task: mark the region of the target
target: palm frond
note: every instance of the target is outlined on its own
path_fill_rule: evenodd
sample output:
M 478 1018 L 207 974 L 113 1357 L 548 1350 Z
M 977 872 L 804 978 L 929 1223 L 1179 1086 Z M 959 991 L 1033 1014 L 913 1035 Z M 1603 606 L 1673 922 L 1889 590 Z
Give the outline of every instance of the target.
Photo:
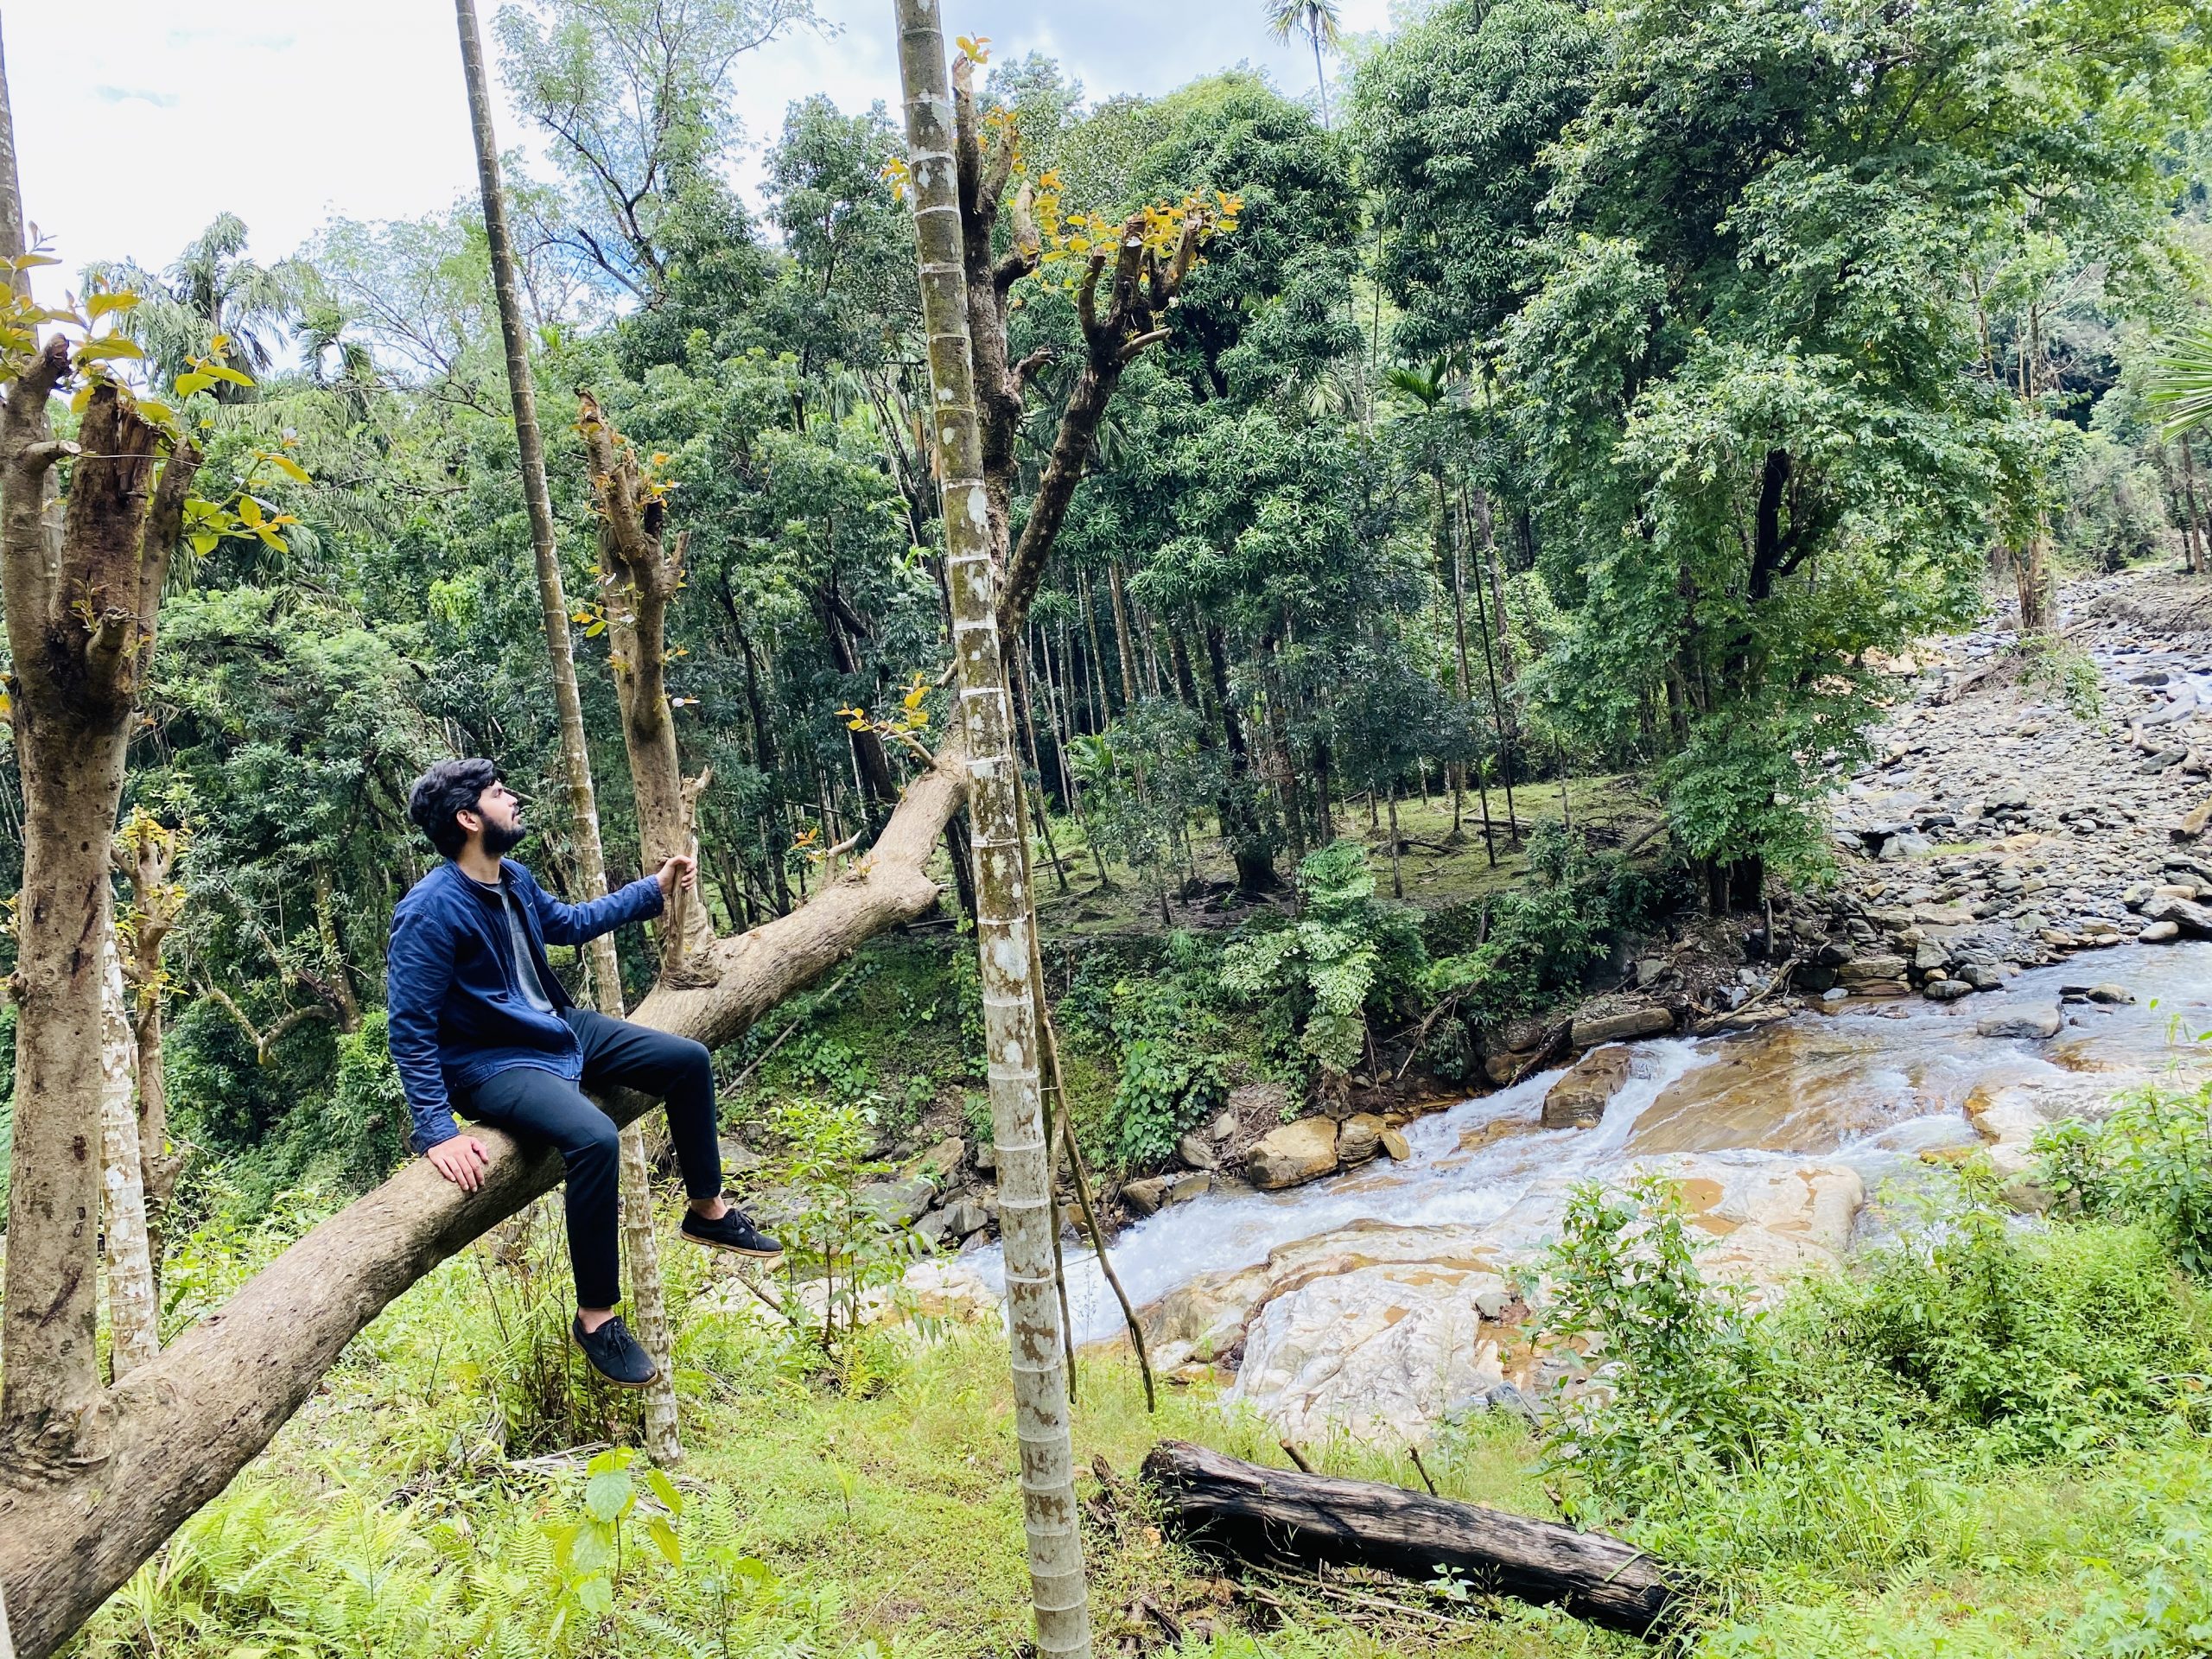
M 2146 401 L 2164 412 L 2163 432 L 2174 437 L 2212 423 L 2212 323 L 2205 323 L 2181 332 L 2167 342 L 2152 359 L 2146 387 Z

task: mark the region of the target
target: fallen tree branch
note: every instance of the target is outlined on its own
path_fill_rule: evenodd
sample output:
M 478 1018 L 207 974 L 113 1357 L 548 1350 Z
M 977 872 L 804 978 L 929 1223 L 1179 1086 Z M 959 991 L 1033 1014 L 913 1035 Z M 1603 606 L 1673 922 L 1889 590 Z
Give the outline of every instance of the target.
M 1377 1484 L 1289 1471 L 1245 1462 L 1188 1443 L 1167 1440 L 1154 1447 L 1142 1465 L 1146 1480 L 1166 1497 L 1179 1523 L 1206 1541 L 1260 1562 L 1284 1554 L 1367 1566 L 1426 1582 L 1443 1568 L 1465 1573 L 1476 1589 L 1561 1609 L 1592 1624 L 1649 1638 L 1665 1633 L 1687 1611 L 1683 1597 L 1647 1554 L 1619 1538 Z

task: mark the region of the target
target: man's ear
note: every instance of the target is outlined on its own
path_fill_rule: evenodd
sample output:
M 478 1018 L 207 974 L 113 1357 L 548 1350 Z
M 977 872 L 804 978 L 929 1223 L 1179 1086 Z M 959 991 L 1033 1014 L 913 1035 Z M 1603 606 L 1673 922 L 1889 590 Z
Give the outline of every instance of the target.
M 473 808 L 456 811 L 454 816 L 456 824 L 462 829 L 465 836 L 473 836 L 481 833 L 484 827 L 484 820 L 480 813 Z

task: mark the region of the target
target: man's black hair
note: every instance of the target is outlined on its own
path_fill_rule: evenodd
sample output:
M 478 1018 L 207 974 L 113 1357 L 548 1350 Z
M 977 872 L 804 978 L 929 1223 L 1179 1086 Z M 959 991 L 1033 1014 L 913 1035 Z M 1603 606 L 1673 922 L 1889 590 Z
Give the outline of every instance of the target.
M 421 829 L 441 855 L 454 859 L 467 842 L 467 832 L 457 823 L 456 813 L 477 810 L 480 796 L 501 779 L 500 770 L 486 759 L 472 758 L 436 762 L 413 784 L 409 800 L 409 817 Z

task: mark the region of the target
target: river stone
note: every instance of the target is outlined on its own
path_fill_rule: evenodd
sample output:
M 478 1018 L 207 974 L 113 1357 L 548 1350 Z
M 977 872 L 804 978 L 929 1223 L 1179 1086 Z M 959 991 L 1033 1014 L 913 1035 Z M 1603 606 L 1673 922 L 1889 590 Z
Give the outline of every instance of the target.
M 1253 1407 L 1285 1440 L 1324 1440 L 1337 1435 L 1378 1445 L 1425 1444 L 1451 1404 L 1471 1394 L 1506 1382 L 1497 1337 L 1484 1338 L 1478 1298 L 1506 1293 L 1504 1281 L 1494 1273 L 1427 1262 L 1376 1264 L 1318 1279 L 1266 1303 L 1247 1325 L 1243 1360 L 1228 1398 Z
M 1912 969 L 1922 973 L 1936 972 L 1945 968 L 1950 960 L 1950 953 L 1947 947 L 1933 940 L 1918 945 L 1912 960 Z
M 918 1177 L 910 1179 L 867 1184 L 855 1192 L 855 1199 L 858 1205 L 897 1225 L 910 1225 L 924 1214 L 935 1195 L 935 1185 L 926 1178 Z
M 1331 1173 L 1338 1166 L 1338 1124 L 1325 1116 L 1310 1116 L 1274 1129 L 1253 1147 L 1248 1156 L 1247 1173 L 1254 1185 L 1267 1191 L 1300 1185 Z
M 2088 1001 L 2105 1005 L 2132 1004 L 2136 1001 L 2133 993 L 2123 986 L 2110 982 L 2090 986 L 2086 994 Z
M 1599 1122 L 1611 1097 L 1630 1077 L 1633 1057 L 1630 1048 L 1612 1044 L 1586 1054 L 1553 1084 L 1544 1097 L 1540 1121 L 1544 1128 L 1581 1127 Z
M 1913 921 L 1923 925 L 1938 926 L 1961 926 L 1968 925 L 1974 919 L 1971 911 L 1964 906 L 1957 903 L 1932 903 L 1915 906 L 1912 912 Z
M 1569 1035 L 1573 1047 L 1581 1048 L 1670 1032 L 1674 1027 L 1673 1014 L 1664 1007 L 1649 1006 L 1574 1020 Z
M 2018 1009 L 1986 1016 L 1979 1020 L 1976 1029 L 1980 1036 L 1995 1039 L 2044 1039 L 2056 1036 L 2063 1026 L 2063 1016 L 2056 1004 L 2040 1007 Z
M 2136 937 L 2139 942 L 2150 944 L 2161 944 L 2172 942 L 2180 937 L 2180 929 L 2177 924 L 2171 920 L 2160 920 L 2151 924 L 2141 930 Z
M 1239 1128 L 1237 1117 L 1234 1111 L 1224 1110 L 1209 1125 L 1206 1132 L 1209 1138 L 1217 1145 L 1224 1144 L 1234 1138 Z
M 963 1198 L 944 1209 L 946 1232 L 963 1239 L 988 1225 L 989 1217 L 982 1204 L 971 1198 Z
M 1147 1217 L 1156 1212 L 1165 1205 L 1172 1178 L 1162 1175 L 1125 1182 L 1119 1190 L 1124 1205 L 1140 1217 Z
M 1976 991 L 1994 991 L 2003 985 L 2003 975 L 1994 965 L 1986 962 L 1970 961 L 1959 965 L 1955 975 Z
M 1337 1144 L 1337 1155 L 1340 1165 L 1349 1166 L 1371 1160 L 1379 1150 L 1381 1136 L 1386 1125 L 1378 1115 L 1360 1112 L 1344 1120 L 1339 1128 Z
M 2212 908 L 2181 897 L 2164 894 L 2154 898 L 2144 906 L 2141 914 L 2150 922 L 2172 921 L 2181 932 L 2201 938 L 2212 938 Z
M 1381 1148 L 1395 1161 L 1408 1161 L 1413 1156 L 1410 1143 L 1402 1131 L 1394 1128 L 1386 1128 L 1378 1137 Z
M 1217 1158 L 1211 1137 L 1195 1132 L 1190 1132 L 1179 1136 L 1176 1147 L 1176 1155 L 1184 1164 L 1195 1170 L 1210 1171 L 1217 1166 Z
M 1522 1068 L 1535 1058 L 1535 1053 L 1503 1052 L 1489 1056 L 1484 1062 L 1484 1076 L 1494 1084 L 1502 1087 L 1511 1084 Z
M 941 1185 L 961 1167 L 965 1157 L 965 1144 L 960 1137 L 953 1136 L 941 1141 L 907 1165 L 901 1172 L 902 1179 L 925 1179 Z
M 1902 981 L 1907 974 L 1907 963 L 1902 956 L 1886 954 L 1852 958 L 1837 968 L 1838 984 L 1847 987 L 1862 986 L 1878 981 Z
M 1940 1001 L 1949 1001 L 1970 995 L 1975 988 L 1963 979 L 1931 978 L 1922 987 L 1924 996 Z

